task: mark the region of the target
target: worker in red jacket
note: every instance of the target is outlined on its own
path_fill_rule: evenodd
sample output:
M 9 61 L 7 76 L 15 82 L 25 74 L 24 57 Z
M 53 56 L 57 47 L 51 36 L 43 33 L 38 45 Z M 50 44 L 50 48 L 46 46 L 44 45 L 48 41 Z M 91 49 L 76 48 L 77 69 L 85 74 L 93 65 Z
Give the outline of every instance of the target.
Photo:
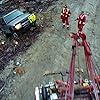
M 76 20 L 78 20 L 78 34 L 81 33 L 82 33 L 83 27 L 85 25 L 86 19 L 86 14 L 85 16 L 84 12 L 83 10 Z
M 67 9 L 69 8 L 65 5 L 62 10 L 61 13 L 61 19 L 63 23 L 63 27 L 67 26 L 66 27 L 68 30 L 69 28 L 69 20 L 68 20 L 71 14 L 70 9 Z

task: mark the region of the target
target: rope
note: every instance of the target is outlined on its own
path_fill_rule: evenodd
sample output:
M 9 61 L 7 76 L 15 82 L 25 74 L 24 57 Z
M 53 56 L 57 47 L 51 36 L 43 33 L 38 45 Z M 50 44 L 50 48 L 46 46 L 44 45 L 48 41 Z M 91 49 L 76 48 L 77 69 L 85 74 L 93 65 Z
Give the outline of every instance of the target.
M 81 72 L 80 68 L 80 64 L 79 55 L 79 51 L 77 54 L 78 60 L 78 64 L 79 74 L 78 72 L 79 76 L 79 86 L 81 87 L 80 81 L 81 75 L 81 74 L 80 70 Z M 81 91 L 80 94 L 81 96 Z M 79 99 L 81 100 L 81 98 Z

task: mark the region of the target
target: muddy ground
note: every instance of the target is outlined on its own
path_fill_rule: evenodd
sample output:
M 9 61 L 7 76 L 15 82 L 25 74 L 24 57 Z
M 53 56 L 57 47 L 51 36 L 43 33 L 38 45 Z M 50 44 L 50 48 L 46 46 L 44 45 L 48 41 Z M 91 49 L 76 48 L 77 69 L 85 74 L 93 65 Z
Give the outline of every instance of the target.
M 86 33 L 87 37 L 87 41 L 89 42 L 92 52 L 92 57 L 95 68 L 97 73 L 100 74 L 100 66 L 99 68 L 100 62 L 99 63 L 100 57 L 100 46 L 99 48 L 100 43 L 100 39 L 99 34 L 100 30 L 99 26 L 100 26 L 99 20 L 100 22 L 100 1 L 98 0 L 58 0 L 52 5 L 48 7 L 46 11 L 42 12 L 37 14 L 39 24 L 42 25 L 45 23 L 43 30 L 39 31 L 41 35 L 39 35 L 35 42 L 31 42 L 31 46 L 28 46 L 27 50 L 22 49 L 24 52 L 21 51 L 21 53 L 17 54 L 15 58 L 11 60 L 10 59 L 8 64 L 5 68 L 0 74 L 0 78 L 6 81 L 6 83 L 4 87 L 4 89 L 0 95 L 1 100 L 33 100 L 34 88 L 40 84 L 38 83 L 44 83 L 45 78 L 48 83 L 48 81 L 53 81 L 59 78 L 58 76 L 53 77 L 44 78 L 43 75 L 48 72 L 55 72 L 64 71 L 68 70 L 68 67 L 70 63 L 72 41 L 69 36 L 70 32 L 77 32 L 77 23 L 75 20 L 82 10 L 83 11 L 87 14 L 87 20 L 86 24 L 84 28 L 84 33 Z M 70 22 L 70 29 L 66 31 L 66 28 L 63 28 L 62 25 L 60 18 L 60 14 L 62 7 L 66 4 L 70 8 L 72 15 L 71 13 Z M 84 79 L 87 78 L 85 67 L 85 62 L 82 48 L 79 48 L 78 54 L 79 54 L 80 63 L 80 67 L 83 68 L 84 72 L 82 75 Z M 13 75 L 12 70 L 15 65 L 19 67 L 19 66 L 24 67 L 26 73 L 20 76 L 18 75 Z M 78 63 L 76 60 L 76 67 L 78 67 Z M 45 19 L 45 21 L 42 20 Z M 77 72 L 76 75 L 77 77 Z

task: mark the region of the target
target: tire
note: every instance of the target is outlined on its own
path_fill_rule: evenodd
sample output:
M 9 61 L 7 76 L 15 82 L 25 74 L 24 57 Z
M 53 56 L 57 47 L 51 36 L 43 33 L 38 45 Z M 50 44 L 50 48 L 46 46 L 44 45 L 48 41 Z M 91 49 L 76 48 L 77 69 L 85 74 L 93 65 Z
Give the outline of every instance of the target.
M 6 31 L 2 31 L 5 37 L 8 38 L 12 36 L 12 32 L 10 31 L 4 30 Z
M 45 87 L 42 87 L 42 99 L 44 100 L 48 100 L 48 95 L 47 91 Z

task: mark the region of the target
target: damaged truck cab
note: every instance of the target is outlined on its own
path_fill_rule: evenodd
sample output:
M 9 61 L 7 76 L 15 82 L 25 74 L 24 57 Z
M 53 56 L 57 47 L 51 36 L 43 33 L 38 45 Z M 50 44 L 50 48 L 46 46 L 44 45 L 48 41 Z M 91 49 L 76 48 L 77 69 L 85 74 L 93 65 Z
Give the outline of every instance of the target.
M 35 26 L 36 20 L 36 16 L 33 14 L 25 13 L 17 9 L 14 10 L 2 16 L 0 20 L 1 22 L 2 27 L 1 28 L 2 32 L 6 35 L 7 38 L 14 35 L 15 34 L 19 35 L 23 33 L 27 30 L 30 29 L 30 28 Z

